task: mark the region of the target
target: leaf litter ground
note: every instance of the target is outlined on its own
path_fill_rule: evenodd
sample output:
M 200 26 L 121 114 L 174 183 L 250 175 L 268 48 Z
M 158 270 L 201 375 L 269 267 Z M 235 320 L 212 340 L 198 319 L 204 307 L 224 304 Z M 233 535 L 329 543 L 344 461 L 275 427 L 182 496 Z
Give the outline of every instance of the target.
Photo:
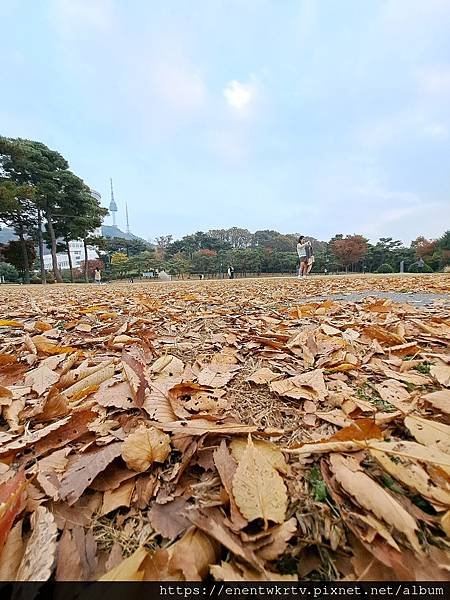
M 378 276 L 188 282 L 93 286 L 1 287 L 2 315 L 0 323 L 0 579 L 5 580 L 234 580 L 444 580 L 450 578 L 450 360 L 449 275 L 425 276 Z M 405 293 L 435 294 L 427 305 L 402 300 Z

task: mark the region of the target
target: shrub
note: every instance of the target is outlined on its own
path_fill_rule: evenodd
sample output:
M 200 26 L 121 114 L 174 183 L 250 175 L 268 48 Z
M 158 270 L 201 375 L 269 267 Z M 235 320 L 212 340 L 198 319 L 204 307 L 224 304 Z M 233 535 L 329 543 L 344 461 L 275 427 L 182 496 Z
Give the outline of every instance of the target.
M 425 273 L 431 273 L 434 271 L 433 270 L 429 265 L 425 263 L 422 269 L 418 267 L 417 263 L 413 263 L 413 264 L 409 266 L 408 271 L 414 273 L 422 272 Z
M 0 280 L 3 276 L 6 282 L 11 282 L 13 283 L 19 281 L 19 274 L 17 270 L 14 266 L 9 263 L 5 262 L 0 262 Z
M 393 273 L 394 271 L 391 265 L 385 263 L 381 265 L 380 266 L 376 271 L 378 273 Z

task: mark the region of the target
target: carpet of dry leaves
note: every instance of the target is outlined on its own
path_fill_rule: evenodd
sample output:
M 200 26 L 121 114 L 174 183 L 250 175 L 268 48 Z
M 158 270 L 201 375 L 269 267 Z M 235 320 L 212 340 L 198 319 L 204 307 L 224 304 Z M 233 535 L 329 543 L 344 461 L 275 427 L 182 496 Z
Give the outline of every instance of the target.
M 446 301 L 422 307 L 371 297 L 359 302 L 334 301 L 308 302 L 308 296 L 367 290 L 449 293 L 450 275 L 429 276 L 280 279 L 74 286 L 16 287 L 1 288 L 0 360 L 0 580 L 256 580 L 448 580 L 450 576 L 450 318 Z

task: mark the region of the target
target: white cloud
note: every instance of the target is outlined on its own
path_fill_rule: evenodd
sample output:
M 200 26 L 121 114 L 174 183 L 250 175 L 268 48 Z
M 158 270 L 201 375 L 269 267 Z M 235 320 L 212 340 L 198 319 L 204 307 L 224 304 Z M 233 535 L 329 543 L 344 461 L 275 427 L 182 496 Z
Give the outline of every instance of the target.
M 248 83 L 242 83 L 236 80 L 231 80 L 226 86 L 223 91 L 223 94 L 228 105 L 240 113 L 246 112 L 256 99 L 257 91 L 257 86 L 254 80 Z

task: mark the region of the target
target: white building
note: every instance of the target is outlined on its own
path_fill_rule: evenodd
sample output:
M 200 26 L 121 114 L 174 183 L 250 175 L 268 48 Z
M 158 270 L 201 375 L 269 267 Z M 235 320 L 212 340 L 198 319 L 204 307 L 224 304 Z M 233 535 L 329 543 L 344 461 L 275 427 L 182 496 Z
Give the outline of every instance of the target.
M 69 250 L 73 268 L 79 268 L 85 259 L 83 240 L 75 240 L 73 241 L 69 241 Z M 63 270 L 70 268 L 68 254 L 63 252 L 64 253 L 57 253 L 57 261 L 58 269 Z M 99 258 L 98 252 L 94 246 L 88 246 L 88 260 L 94 260 Z M 44 266 L 46 270 L 52 270 L 52 257 L 50 253 L 44 255 Z M 96 200 L 101 201 L 101 194 L 91 188 L 91 194 Z M 100 226 L 92 235 L 101 237 L 103 233 Z
M 72 261 L 73 268 L 78 268 L 85 261 L 83 241 L 76 240 L 76 241 L 69 241 L 69 249 Z M 57 260 L 58 268 L 61 270 L 69 269 L 69 259 L 67 253 L 57 253 Z M 97 250 L 92 246 L 88 246 L 88 260 L 94 260 L 99 258 Z M 44 265 L 46 270 L 52 270 L 52 258 L 51 254 L 44 254 Z

